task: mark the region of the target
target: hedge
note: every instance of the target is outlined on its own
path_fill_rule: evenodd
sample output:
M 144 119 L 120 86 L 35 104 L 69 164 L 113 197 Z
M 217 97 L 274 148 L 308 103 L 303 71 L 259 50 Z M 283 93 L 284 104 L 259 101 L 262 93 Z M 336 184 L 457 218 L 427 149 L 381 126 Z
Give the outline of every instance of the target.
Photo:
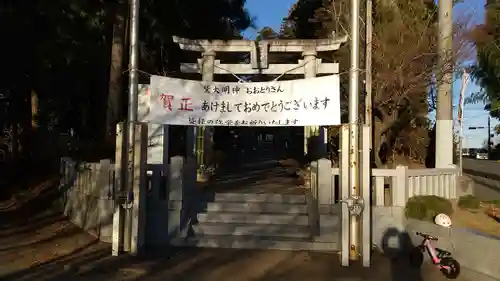
M 444 198 L 432 195 L 426 195 L 424 196 L 416 196 L 409 198 L 405 208 L 405 214 L 407 218 L 411 218 L 424 221 L 433 221 L 435 216 L 440 213 L 443 213 L 451 217 L 452 217 L 453 213 L 453 207 L 450 201 Z

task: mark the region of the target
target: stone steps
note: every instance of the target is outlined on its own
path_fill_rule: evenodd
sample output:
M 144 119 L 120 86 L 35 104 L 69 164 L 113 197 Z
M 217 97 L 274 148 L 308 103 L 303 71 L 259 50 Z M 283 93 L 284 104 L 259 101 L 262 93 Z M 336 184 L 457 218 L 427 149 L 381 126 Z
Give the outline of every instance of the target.
M 271 237 L 243 236 L 206 235 L 188 238 L 175 238 L 170 242 L 175 246 L 188 246 L 193 247 L 216 248 L 247 249 L 266 249 L 277 250 L 308 251 L 337 252 L 340 248 L 337 242 L 329 242 L 325 243 L 312 241 L 304 239 L 280 237 L 281 238 Z
M 207 203 L 206 212 L 240 213 L 261 213 L 286 214 L 300 214 L 307 215 L 307 205 L 305 204 L 262 203 L 235 202 L 222 202 L 211 202 Z
M 309 219 L 307 215 L 279 214 L 251 213 L 219 213 L 210 212 L 208 213 L 204 213 L 198 214 L 198 222 L 203 223 L 246 223 L 263 224 L 286 225 L 309 226 Z
M 198 223 L 192 226 L 194 235 L 188 239 L 178 238 L 174 239 L 173 243 L 178 245 L 203 247 L 275 249 L 288 250 L 304 250 L 313 248 L 311 237 L 306 197 L 302 194 L 252 193 L 222 192 L 215 195 L 213 202 L 208 202 L 205 211 L 197 215 Z
M 310 233 L 309 226 L 303 226 L 291 224 L 292 225 L 263 224 L 253 222 L 247 223 L 231 223 L 223 222 L 221 223 L 203 223 L 193 226 L 194 232 L 198 235 L 213 235 L 236 236 L 248 236 L 273 237 L 301 238 L 306 239 L 311 237 Z
M 255 193 L 242 193 L 233 192 L 229 193 L 219 193 L 215 194 L 214 202 L 235 202 L 239 203 L 243 202 L 248 203 L 265 203 L 288 204 L 306 204 L 306 196 L 302 194 L 288 194 L 266 193 L 257 194 Z
M 312 237 L 311 233 L 306 195 L 302 193 L 292 194 L 221 192 L 214 195 L 213 202 L 207 202 L 205 210 L 197 215 L 197 222 L 192 225 L 192 234 L 187 238 L 177 237 L 171 243 L 177 246 L 187 246 L 221 248 L 256 249 L 299 250 L 324 251 L 339 251 L 338 231 L 339 223 L 337 218 L 325 217 L 325 231 L 333 233 L 319 237 Z

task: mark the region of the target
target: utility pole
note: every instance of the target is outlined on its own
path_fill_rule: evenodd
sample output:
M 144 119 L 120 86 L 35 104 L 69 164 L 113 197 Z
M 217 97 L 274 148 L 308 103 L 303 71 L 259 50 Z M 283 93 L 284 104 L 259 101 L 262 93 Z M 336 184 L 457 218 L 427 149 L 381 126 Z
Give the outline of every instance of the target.
M 487 128 L 487 132 L 488 134 L 487 143 L 488 141 L 487 146 L 488 158 L 490 157 L 491 153 L 491 117 L 488 117 Z
M 360 0 L 351 0 L 351 25 L 350 34 L 351 38 L 350 53 L 349 102 L 349 122 L 350 126 L 349 141 L 349 183 L 351 190 L 351 198 L 355 199 L 360 197 L 360 182 L 359 143 L 359 133 L 360 135 L 359 124 L 359 67 L 360 37 L 359 32 Z M 359 259 L 360 245 L 360 217 L 355 215 L 351 214 L 350 227 L 350 250 L 349 259 L 354 260 Z
M 372 108 L 373 110 L 372 93 L 372 46 L 373 24 L 372 18 L 373 14 L 373 4 L 372 0 L 366 0 L 366 17 L 365 25 L 366 29 L 365 44 L 365 116 L 365 127 L 363 125 L 361 146 L 362 152 L 360 170 L 362 175 L 360 177 L 359 183 L 361 189 L 359 193 L 363 198 L 369 197 L 371 193 L 370 190 L 372 174 L 371 165 L 372 157 L 373 139 Z M 369 203 L 367 209 L 363 208 L 364 210 L 360 217 L 361 219 L 361 247 L 362 263 L 364 267 L 369 267 L 371 264 L 371 248 L 372 242 L 371 235 L 372 219 L 370 207 Z
M 365 124 L 371 127 L 372 125 L 372 40 L 373 28 L 372 17 L 373 5 L 372 0 L 367 0 L 366 5 L 366 34 L 365 65 L 366 69 L 365 76 L 365 88 L 366 92 L 365 101 Z M 373 146 L 370 140 L 370 148 Z
M 132 214 L 131 203 L 133 199 L 132 189 L 134 177 L 134 155 L 133 155 L 135 143 L 135 125 L 137 121 L 138 87 L 138 66 L 139 44 L 139 8 L 140 0 L 130 0 L 130 46 L 129 69 L 129 89 L 128 104 L 127 121 L 124 130 L 124 147 L 121 166 L 124 171 L 124 179 L 121 187 L 126 196 L 126 200 L 125 204 L 126 208 L 124 224 L 124 243 L 123 247 L 125 251 L 130 251 L 132 230 Z
M 463 71 L 462 78 L 462 82 L 460 91 L 459 102 L 458 116 L 459 126 L 459 166 L 461 174 L 463 170 L 463 151 L 462 153 L 464 136 L 463 131 L 463 125 L 464 107 L 465 93 L 469 79 L 469 74 L 465 68 Z
M 438 46 L 438 78 L 436 124 L 436 159 L 435 168 L 446 168 L 453 163 L 453 129 L 452 106 L 452 77 L 453 73 L 452 64 L 452 9 L 453 5 L 452 0 L 438 0 L 438 27 L 439 31 Z

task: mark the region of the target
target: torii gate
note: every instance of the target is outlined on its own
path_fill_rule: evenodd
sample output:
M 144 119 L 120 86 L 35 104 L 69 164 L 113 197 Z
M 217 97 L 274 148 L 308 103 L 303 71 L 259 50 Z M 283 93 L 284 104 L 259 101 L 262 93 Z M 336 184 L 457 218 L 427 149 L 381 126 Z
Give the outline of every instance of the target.
M 327 39 L 293 40 L 264 40 L 260 41 L 242 40 L 193 40 L 176 37 L 172 38 L 177 42 L 182 50 L 200 52 L 202 57 L 197 63 L 181 63 L 181 73 L 201 73 L 203 81 L 214 81 L 214 74 L 253 75 L 259 74 L 268 75 L 282 75 L 287 74 L 302 75 L 306 78 L 312 78 L 320 74 L 336 74 L 340 71 L 338 63 L 325 63 L 317 57 L 318 53 L 338 50 L 343 43 L 347 42 L 347 36 L 334 37 Z M 213 127 L 196 127 L 194 134 L 188 134 L 188 143 L 194 143 L 194 147 L 188 147 L 196 157 L 199 167 L 200 163 L 207 167 L 208 161 L 212 155 Z M 218 52 L 227 52 L 250 53 L 250 64 L 224 64 L 215 58 Z M 308 137 L 317 136 L 324 140 L 322 144 L 318 143 L 318 149 L 325 153 L 327 138 L 325 130 L 320 130 L 319 126 L 304 127 L 304 152 L 307 153 Z M 295 64 L 281 64 L 269 63 L 268 57 L 270 53 L 301 53 L 303 58 Z M 202 180 L 202 172 L 198 169 L 198 178 Z
M 212 82 L 215 74 L 252 75 L 258 74 L 275 75 L 282 75 L 287 74 L 302 75 L 306 78 L 313 78 L 318 74 L 339 74 L 339 63 L 324 63 L 317 57 L 318 53 L 338 50 L 343 43 L 347 42 L 347 36 L 338 38 L 307 40 L 266 40 L 257 42 L 248 40 L 231 40 L 227 41 L 215 40 L 191 40 L 174 37 L 174 42 L 178 43 L 182 50 L 201 52 L 202 58 L 196 63 L 181 63 L 181 71 L 187 73 L 201 73 L 203 81 Z M 349 196 L 351 189 L 356 187 L 349 186 L 350 155 L 356 153 L 351 147 L 352 125 L 342 125 L 342 154 L 341 185 L 342 201 L 342 223 L 341 237 L 342 241 L 341 259 L 343 265 L 349 265 L 349 258 L 357 256 L 359 236 L 363 235 L 363 264 L 369 267 L 370 261 L 371 242 L 370 238 L 371 216 L 369 207 L 363 210 L 363 198 L 370 198 L 369 178 L 369 143 L 369 138 L 364 137 L 364 151 L 362 159 L 363 165 L 363 185 L 361 197 L 354 195 Z M 140 211 L 140 203 L 144 201 L 144 196 L 139 195 L 140 180 L 135 180 L 134 185 L 133 209 L 136 214 L 130 225 L 126 240 L 132 241 L 128 247 L 131 253 L 137 252 L 138 246 L 144 242 L 144 210 Z M 205 164 L 208 159 L 204 156 L 211 153 L 212 145 L 205 145 L 212 142 L 213 127 L 195 127 L 195 130 L 189 130 L 188 138 L 189 150 L 188 157 L 195 154 L 197 162 Z M 250 53 L 251 64 L 222 64 L 216 57 L 217 52 L 227 52 Z M 303 58 L 295 64 L 270 64 L 267 57 L 271 53 L 301 53 Z M 304 152 L 307 152 L 307 142 L 309 137 L 323 135 L 323 141 L 322 149 L 326 148 L 326 135 L 324 130 L 320 130 L 319 126 L 309 126 L 304 129 Z M 318 162 L 317 168 L 318 174 L 322 173 L 328 180 L 322 183 L 328 189 L 331 185 L 331 166 L 330 161 L 323 159 Z M 113 227 L 113 254 L 118 254 L 120 242 L 119 225 L 120 212 L 115 212 Z M 145 164 L 143 155 L 146 151 L 140 151 L 146 146 L 140 145 L 134 156 L 134 162 L 140 163 L 137 167 L 140 171 Z M 357 226 L 357 221 L 350 225 L 352 216 L 362 216 L 362 232 Z M 141 127 L 136 135 L 140 139 L 144 138 L 146 130 Z M 116 163 L 120 163 L 121 148 L 117 142 L 117 159 Z M 363 135 L 368 136 L 370 132 L 369 127 L 363 126 Z M 319 214 L 315 214 L 314 219 L 319 222 Z M 198 135 L 198 139 L 195 143 L 194 135 Z
M 329 39 L 311 40 L 266 40 L 258 42 L 243 40 L 220 41 L 174 39 L 182 49 L 201 52 L 203 58 L 194 64 L 182 64 L 181 68 L 184 72 L 201 73 L 204 81 L 212 81 L 214 73 L 226 73 L 219 70 L 241 75 L 262 74 L 303 74 L 307 79 L 323 73 L 338 74 L 338 64 L 323 63 L 317 59 L 318 52 L 338 50 L 341 44 L 347 42 L 347 36 L 339 38 L 334 37 Z M 141 184 L 145 178 L 146 154 L 147 147 L 143 141 L 147 138 L 145 124 L 137 124 L 138 87 L 139 27 L 139 0 L 130 0 L 130 41 L 129 106 L 126 131 L 118 125 L 117 136 L 116 170 L 121 176 L 117 177 L 116 186 L 120 186 L 113 218 L 113 240 L 112 251 L 114 255 L 119 254 L 122 237 L 124 247 L 136 255 L 144 243 L 145 211 L 143 207 L 145 202 L 145 184 Z M 363 266 L 369 266 L 371 242 L 369 238 L 371 225 L 370 208 L 364 210 L 363 198 L 370 198 L 370 154 L 365 152 L 370 151 L 370 126 L 363 126 L 364 143 L 362 183 L 364 184 L 359 198 L 359 127 L 358 113 L 359 99 L 358 93 L 359 67 L 359 0 L 353 0 L 351 4 L 351 58 L 349 98 L 350 124 L 342 126 L 342 165 L 345 169 L 341 169 L 342 194 L 352 192 L 350 197 L 342 199 L 342 224 L 342 244 L 341 259 L 343 265 L 349 265 L 349 257 L 356 257 L 358 249 L 358 233 L 363 235 Z M 224 65 L 215 60 L 216 52 L 251 52 L 251 65 Z M 268 64 L 268 52 L 302 52 L 303 59 L 297 64 Z M 211 142 L 211 138 L 205 138 L 211 135 L 213 128 L 196 132 L 201 138 L 194 151 L 201 163 L 206 162 L 204 154 L 208 152 L 201 143 Z M 322 135 L 318 126 L 304 128 L 305 149 L 309 135 Z M 318 171 L 323 166 L 327 172 L 325 186 L 331 181 L 330 162 L 323 158 L 323 165 L 318 161 Z M 352 220 L 348 218 L 361 215 L 363 227 L 359 232 L 358 218 Z M 123 217 L 129 223 L 122 233 Z M 127 211 L 125 217 L 120 214 L 125 204 Z M 122 152 L 120 139 L 123 132 L 124 148 Z M 319 218 L 316 212 L 315 221 Z M 207 146 L 211 151 L 212 145 Z M 120 173 L 123 167 L 124 173 Z
M 188 73 L 198 73 L 202 75 L 202 80 L 209 82 L 214 80 L 214 74 L 251 75 L 282 75 L 287 74 L 302 75 L 306 78 L 313 78 L 320 74 L 339 74 L 339 63 L 324 63 L 318 57 L 318 53 L 338 50 L 343 43 L 347 42 L 348 36 L 337 37 L 333 36 L 327 39 L 291 40 L 264 40 L 260 41 L 242 40 L 192 40 L 174 37 L 173 41 L 178 44 L 181 50 L 188 51 L 200 52 L 202 57 L 195 63 L 181 63 L 181 72 Z M 363 198 L 370 198 L 370 136 L 371 131 L 369 126 L 362 126 L 363 152 L 359 159 L 363 164 L 360 183 L 362 187 L 358 197 L 351 194 L 352 189 L 357 187 L 349 186 L 350 170 L 349 166 L 353 163 L 350 155 L 360 153 L 352 151 L 352 142 L 357 141 L 352 138 L 357 126 L 342 126 L 341 132 L 342 136 L 341 147 L 342 152 L 341 189 L 343 206 L 342 211 L 342 241 L 341 260 L 343 265 L 349 265 L 349 259 L 353 258 L 358 255 L 359 247 L 362 248 L 363 266 L 369 266 L 370 262 L 371 240 L 370 236 L 371 220 L 371 212 L 369 208 L 364 208 Z M 213 127 L 196 127 L 188 132 L 188 155 L 196 155 L 197 163 L 207 164 L 207 161 L 212 153 Z M 304 127 L 304 152 L 308 154 L 308 137 L 317 136 L 324 141 L 313 146 L 326 153 L 326 130 L 321 130 L 319 126 Z M 216 60 L 217 52 L 250 53 L 250 64 L 223 64 L 220 60 Z M 269 63 L 269 53 L 301 53 L 303 58 L 294 64 Z M 330 161 L 318 165 L 330 169 Z M 354 221 L 353 216 L 361 216 Z M 199 168 L 196 175 L 201 176 Z M 361 221 L 362 227 L 358 227 Z

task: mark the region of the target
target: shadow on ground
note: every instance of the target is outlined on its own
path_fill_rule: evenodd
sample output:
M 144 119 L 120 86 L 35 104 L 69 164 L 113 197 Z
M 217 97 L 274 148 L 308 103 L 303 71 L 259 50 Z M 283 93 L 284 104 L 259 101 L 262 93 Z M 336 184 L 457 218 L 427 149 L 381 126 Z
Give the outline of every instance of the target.
M 422 276 L 422 268 L 417 268 L 410 265 L 409 253 L 415 246 L 412 242 L 408 233 L 401 231 L 396 228 L 388 228 L 384 233 L 382 240 L 382 249 L 389 264 L 391 274 L 390 275 L 393 281 L 405 280 L 410 281 L 420 281 L 424 280 Z
M 405 250 L 412 247 L 408 234 L 400 232 L 396 229 L 388 229 L 383 238 L 383 249 L 386 255 L 374 254 L 372 268 L 364 268 L 356 264 L 341 268 L 338 255 L 331 253 L 313 253 L 302 251 L 245 250 L 225 249 L 177 248 L 151 249 L 140 257 L 124 255 L 117 257 L 110 257 L 110 246 L 86 237 L 80 241 L 74 237 L 83 232 L 71 225 L 66 232 L 52 233 L 45 240 L 35 242 L 45 245 L 43 252 L 47 259 L 28 263 L 13 270 L 1 270 L 5 263 L 0 259 L 0 279 L 7 281 L 22 281 L 35 280 L 39 281 L 96 280 L 124 281 L 128 280 L 143 281 L 165 280 L 188 281 L 272 281 L 278 280 L 295 281 L 313 280 L 318 281 L 362 281 L 435 281 L 444 280 L 440 274 L 433 268 L 424 267 L 420 269 L 410 268 Z M 0 257 L 3 251 L 15 254 L 22 248 L 29 252 L 37 244 L 22 238 L 25 233 L 30 232 L 37 233 L 41 227 L 66 222 L 57 212 L 47 212 L 51 196 L 40 202 L 31 209 L 18 213 L 19 217 L 13 223 L 0 223 L 0 244 Z M 50 257 L 62 244 L 61 239 L 65 239 L 67 245 L 72 245 L 71 249 Z M 6 245 L 5 241 L 17 241 L 15 245 Z M 256 179 L 265 175 L 256 172 Z M 22 216 L 26 214 L 24 226 Z M 26 216 L 30 213 L 38 215 Z M 15 259 L 9 262 L 14 263 Z
M 369 268 L 364 268 L 356 264 L 341 268 L 337 254 L 282 251 L 258 250 L 210 249 L 188 248 L 174 248 L 152 251 L 143 257 L 122 256 L 118 257 L 110 257 L 110 249 L 106 248 L 73 258 L 67 258 L 63 260 L 56 260 L 5 276 L 1 279 L 8 281 L 34 280 L 47 281 L 84 280 L 128 280 L 145 281 L 149 280 L 222 281 L 238 280 L 245 281 L 285 280 L 290 281 L 316 280 L 320 281 L 327 280 L 359 281 L 363 280 L 382 281 L 417 281 L 424 280 L 435 281 L 444 280 L 438 275 L 423 279 L 419 269 L 410 269 L 399 254 L 389 258 L 378 254 L 373 256 L 373 266 Z
M 35 280 L 39 281 L 96 280 L 124 281 L 128 280 L 143 281 L 165 280 L 204 281 L 273 281 L 277 280 L 296 281 L 312 280 L 323 281 L 339 280 L 346 281 L 370 280 L 375 281 L 434 281 L 445 280 L 434 267 L 413 268 L 409 266 L 407 252 L 412 246 L 408 234 L 391 228 L 386 231 L 382 243 L 385 256 L 374 252 L 372 268 L 364 268 L 356 264 L 341 268 L 338 255 L 333 253 L 314 253 L 302 251 L 245 250 L 225 249 L 179 248 L 150 249 L 141 257 L 128 256 L 112 257 L 109 245 L 100 243 L 94 239 L 76 241 L 77 233 L 73 233 L 74 225 L 67 232 L 55 233 L 51 236 L 66 236 L 66 243 L 73 246 L 71 250 L 50 258 L 8 271 L 0 270 L 0 279 L 7 281 L 22 281 Z M 49 238 L 45 241 L 38 242 L 46 245 L 44 254 L 49 255 L 62 246 L 61 239 Z M 60 218 L 48 216 L 44 219 L 40 219 L 39 226 L 45 221 L 49 224 L 56 224 Z M 31 245 L 25 241 L 18 241 L 18 248 L 30 249 L 35 247 L 36 243 Z M 21 237 L 20 231 L 16 231 L 2 239 Z M 18 252 L 17 248 L 3 244 L 13 252 Z M 0 259 L 0 269 L 5 264 Z

